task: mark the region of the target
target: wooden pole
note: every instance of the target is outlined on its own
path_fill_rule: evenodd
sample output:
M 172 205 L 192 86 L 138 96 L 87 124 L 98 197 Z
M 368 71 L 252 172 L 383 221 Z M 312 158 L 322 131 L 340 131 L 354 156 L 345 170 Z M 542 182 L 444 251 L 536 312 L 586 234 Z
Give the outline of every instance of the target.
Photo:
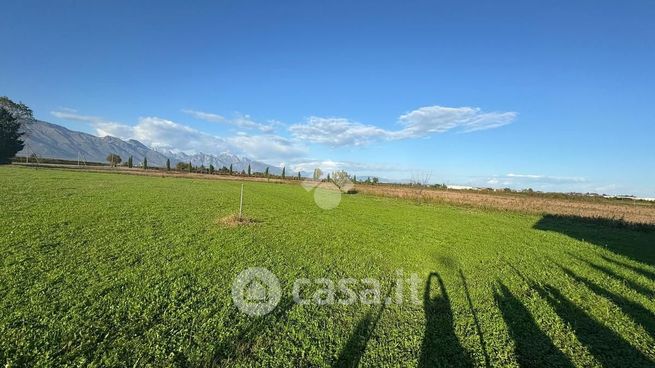
M 243 219 L 242 218 L 242 212 L 243 200 L 243 196 L 244 184 L 242 184 L 241 189 L 240 203 L 239 214 L 239 220 Z

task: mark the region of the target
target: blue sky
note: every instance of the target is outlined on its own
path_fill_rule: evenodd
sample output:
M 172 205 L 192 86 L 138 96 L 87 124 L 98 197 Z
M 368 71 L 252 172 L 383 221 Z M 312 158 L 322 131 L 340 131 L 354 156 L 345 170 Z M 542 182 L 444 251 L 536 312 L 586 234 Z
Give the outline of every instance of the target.
M 428 172 L 434 182 L 466 185 L 632 194 L 655 197 L 655 113 L 652 107 L 655 99 L 655 3 L 651 1 L 552 1 L 322 2 L 218 1 L 189 3 L 158 1 L 8 1 L 3 2 L 3 51 L 0 61 L 0 93 L 29 104 L 38 118 L 81 131 L 137 139 L 162 148 L 213 153 L 227 151 L 298 169 L 345 169 L 356 174 L 401 179 Z

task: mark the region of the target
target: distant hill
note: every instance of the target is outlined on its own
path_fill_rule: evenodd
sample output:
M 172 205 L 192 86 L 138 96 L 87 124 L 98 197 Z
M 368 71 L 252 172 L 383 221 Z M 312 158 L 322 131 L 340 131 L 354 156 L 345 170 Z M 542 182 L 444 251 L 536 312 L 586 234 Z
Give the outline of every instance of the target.
M 34 153 L 40 157 L 70 160 L 76 161 L 80 158 L 88 162 L 105 162 L 108 154 L 113 153 L 117 154 L 125 161 L 132 155 L 135 166 L 140 165 L 147 156 L 149 166 L 156 167 L 164 167 L 168 158 L 173 166 L 180 162 L 191 162 L 195 166 L 203 165 L 207 168 L 211 163 L 218 169 L 224 166 L 229 168 L 232 163 L 234 171 L 247 170 L 249 163 L 253 172 L 263 172 L 268 167 L 271 174 L 281 174 L 281 168 L 272 166 L 262 162 L 228 153 L 222 153 L 218 155 L 199 153 L 190 155 L 185 153 L 151 148 L 136 140 L 129 140 L 125 141 L 111 136 L 99 137 L 86 133 L 71 130 L 56 124 L 35 120 L 24 125 L 25 136 L 24 134 L 25 148 L 16 155 L 19 156 L 28 156 Z M 288 175 L 294 175 L 290 171 Z

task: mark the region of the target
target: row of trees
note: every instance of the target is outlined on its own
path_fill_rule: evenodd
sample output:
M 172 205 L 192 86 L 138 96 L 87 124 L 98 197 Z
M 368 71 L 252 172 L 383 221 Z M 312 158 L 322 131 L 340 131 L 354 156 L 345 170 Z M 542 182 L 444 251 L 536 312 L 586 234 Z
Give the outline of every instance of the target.
M 233 164 L 228 167 L 226 166 L 216 169 L 211 163 L 208 168 L 203 165 L 195 166 L 190 162 L 178 162 L 175 167 L 176 171 L 196 172 L 214 174 L 247 176 L 264 177 L 275 177 L 285 179 L 289 178 L 286 174 L 286 169 L 284 166 L 280 175 L 274 175 L 270 173 L 269 167 L 266 167 L 265 172 L 253 172 L 250 163 L 246 169 L 242 169 L 240 172 L 234 169 Z M 118 154 L 112 153 L 106 157 L 106 161 L 113 167 L 117 167 L 123 162 L 121 157 Z M 123 165 L 131 168 L 135 167 L 134 166 L 133 156 L 129 156 L 128 161 Z M 171 171 L 171 166 L 170 159 L 166 159 L 166 171 Z M 144 169 L 148 169 L 147 157 L 145 157 L 142 166 Z M 289 179 L 301 179 L 301 173 L 297 172 L 297 177 L 292 177 Z

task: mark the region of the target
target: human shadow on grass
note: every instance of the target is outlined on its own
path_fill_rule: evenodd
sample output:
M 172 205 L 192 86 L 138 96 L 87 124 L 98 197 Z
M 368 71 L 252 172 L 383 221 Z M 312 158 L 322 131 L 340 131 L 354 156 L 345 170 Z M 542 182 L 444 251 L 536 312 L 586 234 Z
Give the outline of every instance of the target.
M 552 366 L 555 367 L 572 367 L 574 366 L 568 357 L 561 352 L 553 343 L 549 337 L 541 330 L 531 313 L 507 287 L 503 283 L 499 282 L 494 291 L 494 296 L 496 303 L 499 307 L 512 339 L 514 341 L 516 358 L 519 366 L 524 367 Z
M 362 357 L 377 325 L 386 307 L 386 302 L 387 298 L 390 294 L 392 289 L 390 289 L 386 297 L 382 301 L 376 312 L 372 310 L 368 311 L 365 316 L 361 318 L 346 344 L 341 351 L 337 360 L 332 366 L 341 368 L 344 367 L 358 367 Z
M 256 337 L 261 334 L 268 327 L 285 319 L 288 313 L 292 308 L 295 302 L 290 298 L 284 298 L 272 312 L 264 316 L 258 317 L 253 317 L 241 331 L 236 336 L 222 341 L 215 347 L 212 355 L 211 364 L 212 367 L 220 367 L 226 364 L 225 362 L 235 358 L 240 355 L 248 353 L 251 349 Z
M 428 278 L 424 291 L 423 303 L 426 322 L 425 330 L 419 360 L 419 367 L 430 367 L 453 366 L 472 367 L 473 363 L 468 353 L 459 342 L 454 330 L 454 318 L 450 299 L 443 281 L 438 273 L 431 273 Z M 438 288 L 438 296 L 432 296 L 432 292 Z
M 542 298 L 546 300 L 559 317 L 571 327 L 580 342 L 587 347 L 589 351 L 603 367 L 653 367 L 655 362 L 629 344 L 625 339 L 606 326 L 596 320 L 567 298 L 555 287 L 546 285 L 542 286 L 532 283 L 532 287 Z
M 558 264 L 556 264 L 564 273 L 574 280 L 584 285 L 596 294 L 610 301 L 616 305 L 627 315 L 634 321 L 640 325 L 655 339 L 655 314 L 640 304 L 608 290 L 583 276 L 576 274 L 571 270 Z
M 607 249 L 615 253 L 626 256 L 636 261 L 655 266 L 655 225 L 647 224 L 637 224 L 626 222 L 622 220 L 590 218 L 566 215 L 544 215 L 533 227 L 534 229 L 558 232 L 579 240 L 585 241 Z
M 628 279 L 618 274 L 614 271 L 604 266 L 599 265 L 590 261 L 586 260 L 568 252 L 567 253 L 568 255 L 587 265 L 595 270 L 622 282 L 623 284 L 637 292 L 648 298 L 653 298 L 655 294 L 652 290 L 634 281 Z
M 459 268 L 459 275 L 461 279 L 464 289 L 470 311 L 473 317 L 476 330 L 480 343 L 483 353 L 485 367 L 490 367 L 490 359 L 486 348 L 486 344 L 482 330 L 480 325 L 479 320 L 471 299 L 467 281 L 462 270 Z

